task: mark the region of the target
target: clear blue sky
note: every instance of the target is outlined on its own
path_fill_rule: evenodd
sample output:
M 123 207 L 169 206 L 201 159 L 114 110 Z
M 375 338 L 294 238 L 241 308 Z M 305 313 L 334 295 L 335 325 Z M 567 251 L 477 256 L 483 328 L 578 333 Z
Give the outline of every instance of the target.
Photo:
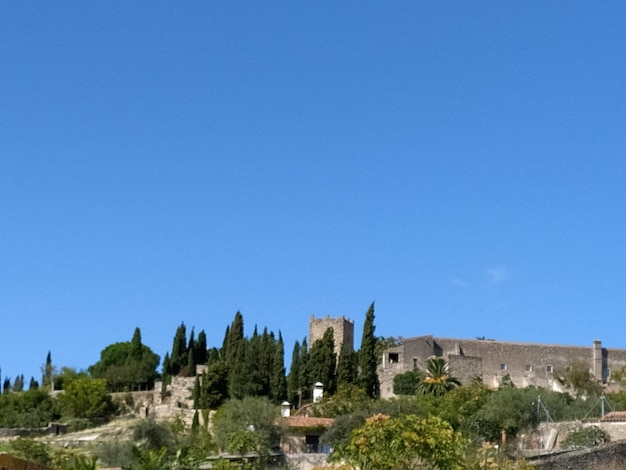
M 113 342 L 130 340 L 135 327 L 140 326 L 144 342 L 163 357 L 180 322 L 207 332 L 210 347 L 221 344 L 226 327 L 240 309 L 249 335 L 255 324 L 283 334 L 288 361 L 294 342 L 307 336 L 309 314 L 354 318 L 358 343 L 368 304 L 376 302 L 376 333 L 382 336 L 441 336 L 589 345 L 598 337 L 606 347 L 626 348 L 622 319 L 626 311 L 626 29 L 626 5 L 622 2 L 548 2 L 544 0 L 517 2 L 320 2 L 82 2 L 3 2 L 0 6 L 0 365 L 3 376 L 39 376 L 48 350 L 55 365 L 85 368 L 97 361 L 101 350 Z

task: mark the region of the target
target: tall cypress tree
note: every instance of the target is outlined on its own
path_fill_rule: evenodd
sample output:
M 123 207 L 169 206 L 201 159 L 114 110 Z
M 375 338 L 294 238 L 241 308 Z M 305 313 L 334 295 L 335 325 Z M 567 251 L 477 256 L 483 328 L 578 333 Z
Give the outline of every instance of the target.
M 380 385 L 377 373 L 377 367 L 376 346 L 377 340 L 375 336 L 374 313 L 374 303 L 372 303 L 367 311 L 363 329 L 363 334 L 360 349 L 358 355 L 358 363 L 359 367 L 358 382 L 359 386 L 363 389 L 370 398 L 375 399 L 379 397 L 380 393 Z
M 177 375 L 183 367 L 187 365 L 188 357 L 187 347 L 186 330 L 185 324 L 183 322 L 177 329 L 174 337 L 171 356 L 170 357 L 170 371 L 167 372 L 172 375 Z
M 300 388 L 300 345 L 298 341 L 296 341 L 293 348 L 290 369 L 289 375 L 287 381 L 287 387 L 288 391 L 287 398 L 291 405 L 298 407 L 300 406 L 299 400 Z
M 287 388 L 285 375 L 284 358 L 284 345 L 282 335 L 279 330 L 279 335 L 274 350 L 274 356 L 272 362 L 272 370 L 270 380 L 270 397 L 273 401 L 278 402 L 286 399 L 287 395 Z
M 300 364 L 299 371 L 300 377 L 299 382 L 300 404 L 307 400 L 310 400 L 312 396 L 313 381 L 310 375 L 309 351 L 306 336 L 301 343 L 300 354 Z
M 195 347 L 195 361 L 197 365 L 206 365 L 208 360 L 207 345 L 207 339 L 205 331 L 201 330 L 198 336 Z
M 332 395 L 336 389 L 335 375 L 337 359 L 334 350 L 334 340 L 333 327 L 327 329 L 321 339 L 317 341 L 311 346 L 309 360 L 309 373 L 312 382 L 322 382 L 325 392 Z
M 42 382 L 42 386 L 52 388 L 53 382 L 53 369 L 51 357 L 51 353 L 52 352 L 48 351 L 44 368 Z
M 246 355 L 246 341 L 244 337 L 244 325 L 243 318 L 239 310 L 228 330 L 228 336 L 225 342 L 225 357 L 228 370 L 228 390 L 230 398 L 236 398 L 241 399 L 246 395 L 248 379 L 246 375 L 247 370 L 245 361 Z
M 255 324 L 255 326 L 252 337 L 246 342 L 244 372 L 246 378 L 244 390 L 242 392 L 244 396 L 261 396 L 267 394 L 267 388 L 265 382 L 265 372 L 263 369 L 263 337 L 258 334 L 258 330 Z
M 337 386 L 349 384 L 355 384 L 357 380 L 357 366 L 356 355 L 347 343 L 343 343 L 340 352 L 337 367 Z
M 142 345 L 141 334 L 139 327 L 136 327 L 131 341 L 131 346 L 129 354 L 129 359 L 134 360 L 141 361 L 143 349 Z

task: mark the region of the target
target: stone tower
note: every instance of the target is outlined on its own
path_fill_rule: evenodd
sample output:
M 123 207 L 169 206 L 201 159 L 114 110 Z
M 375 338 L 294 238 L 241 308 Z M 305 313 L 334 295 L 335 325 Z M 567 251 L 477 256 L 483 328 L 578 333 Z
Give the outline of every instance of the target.
M 335 348 L 335 352 L 338 359 L 342 344 L 348 344 L 350 351 L 354 351 L 354 321 L 346 319 L 343 315 L 337 318 L 330 318 L 329 314 L 322 318 L 316 319 L 314 315 L 310 315 L 309 326 L 309 348 L 318 340 L 322 339 L 325 332 L 329 327 L 333 327 Z

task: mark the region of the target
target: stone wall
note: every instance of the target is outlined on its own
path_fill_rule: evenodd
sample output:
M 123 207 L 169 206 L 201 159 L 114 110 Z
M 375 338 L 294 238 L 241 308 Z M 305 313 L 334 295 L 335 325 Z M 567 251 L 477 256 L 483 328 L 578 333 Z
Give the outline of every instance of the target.
M 317 341 L 321 339 L 328 328 L 333 328 L 333 334 L 335 346 L 335 352 L 338 356 L 343 344 L 347 344 L 352 352 L 354 348 L 354 322 L 342 316 L 335 318 L 330 318 L 329 314 L 322 318 L 318 319 L 311 315 L 309 322 L 309 348 Z
M 465 383 L 475 377 L 480 377 L 487 386 L 495 388 L 501 384 L 504 377 L 508 377 L 518 387 L 536 386 L 559 391 L 564 391 L 558 379 L 564 376 L 573 363 L 583 363 L 588 365 L 590 371 L 602 384 L 610 381 L 611 370 L 619 370 L 626 365 L 626 349 L 605 349 L 599 340 L 595 340 L 591 347 L 552 345 L 548 344 L 508 342 L 488 340 L 473 340 L 420 336 L 404 340 L 403 344 L 385 351 L 379 369 L 379 376 L 381 383 L 381 397 L 386 398 L 392 397 L 393 377 L 397 374 L 416 369 L 424 369 L 426 360 L 432 356 L 448 358 L 453 373 Z
M 540 470 L 563 470 L 574 469 L 597 470 L 621 470 L 626 468 L 626 441 L 618 441 L 609 443 L 586 449 L 543 456 L 528 461 L 535 466 Z

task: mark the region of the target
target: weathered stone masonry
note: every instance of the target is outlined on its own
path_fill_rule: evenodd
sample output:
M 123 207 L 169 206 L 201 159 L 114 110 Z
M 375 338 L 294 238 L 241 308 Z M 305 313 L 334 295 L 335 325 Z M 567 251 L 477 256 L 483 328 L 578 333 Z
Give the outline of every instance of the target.
M 603 349 L 601 341 L 595 340 L 591 348 L 587 347 L 480 340 L 437 338 L 429 335 L 405 339 L 402 344 L 384 352 L 379 371 L 379 378 L 381 382 L 381 397 L 386 398 L 393 397 L 393 376 L 415 369 L 424 369 L 426 360 L 431 357 L 443 357 L 447 359 L 455 376 L 465 383 L 479 376 L 487 386 L 495 388 L 501 384 L 503 378 L 507 376 L 519 387 L 536 386 L 562 391 L 562 387 L 557 378 L 564 375 L 573 363 L 588 363 L 591 374 L 601 383 L 608 384 L 611 370 L 619 370 L 626 365 L 626 349 Z

